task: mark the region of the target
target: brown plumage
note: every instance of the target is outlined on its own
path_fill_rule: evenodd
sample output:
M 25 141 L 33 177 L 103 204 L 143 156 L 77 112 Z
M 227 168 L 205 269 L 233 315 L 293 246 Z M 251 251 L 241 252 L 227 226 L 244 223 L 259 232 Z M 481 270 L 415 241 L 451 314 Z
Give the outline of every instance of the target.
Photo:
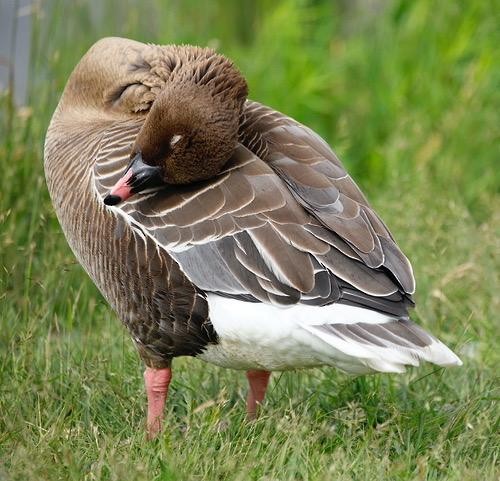
M 251 415 L 262 398 L 268 376 L 258 372 L 330 364 L 351 372 L 399 371 L 424 359 L 444 365 L 459 364 L 458 358 L 442 344 L 407 319 L 415 286 L 411 266 L 382 222 L 328 145 L 312 131 L 273 109 L 246 99 L 247 83 L 232 62 L 212 50 L 187 46 L 155 46 L 113 37 L 96 42 L 73 71 L 48 131 L 45 150 L 46 180 L 65 235 L 76 256 L 127 327 L 148 369 L 146 379 L 151 409 L 148 419 L 151 435 L 156 433 L 162 404 L 148 387 L 159 385 L 166 396 L 172 358 L 182 355 L 196 356 L 224 366 L 249 369 L 250 393 L 248 410 Z M 244 320 L 252 311 L 269 319 L 263 325 Z M 226 320 L 228 308 L 235 324 Z M 169 372 L 158 381 L 157 372 Z
M 196 58 L 196 62 L 186 60 L 186 49 L 175 48 L 175 81 L 169 82 L 158 94 L 135 140 L 132 155 L 140 152 L 145 164 L 160 166 L 161 176 L 166 183 L 175 184 L 184 184 L 208 179 L 218 174 L 233 153 L 238 141 L 239 120 L 247 92 L 246 81 L 229 61 L 209 50 L 193 49 L 192 55 Z

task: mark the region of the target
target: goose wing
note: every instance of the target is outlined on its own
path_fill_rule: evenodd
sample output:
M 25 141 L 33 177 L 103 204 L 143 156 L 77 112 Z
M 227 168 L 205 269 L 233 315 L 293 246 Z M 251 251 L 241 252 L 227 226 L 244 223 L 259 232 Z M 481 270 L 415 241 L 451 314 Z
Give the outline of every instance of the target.
M 362 262 L 368 267 L 374 269 L 381 268 L 395 278 L 399 286 L 405 293 L 412 294 L 415 290 L 415 282 L 411 265 L 399 248 L 387 227 L 374 211 L 359 188 L 346 171 L 339 159 L 324 140 L 310 129 L 277 111 L 256 102 L 248 101 L 242 128 L 243 142 L 269 165 L 286 184 L 297 202 L 325 228 L 339 237 L 352 249 L 350 257 Z
M 248 102 L 240 142 L 222 173 L 210 181 L 188 186 L 171 186 L 153 194 L 138 196 L 114 209 L 128 220 L 133 228 L 154 239 L 159 248 L 166 250 L 199 288 L 225 296 L 280 305 L 300 303 L 324 306 L 336 301 L 366 307 L 398 316 L 405 316 L 414 287 L 411 267 L 382 223 L 328 146 L 312 131 L 285 116 L 254 102 Z M 105 196 L 128 164 L 128 154 L 141 125 L 141 120 L 131 120 L 113 125 L 104 132 L 94 168 L 94 183 L 99 197 Z

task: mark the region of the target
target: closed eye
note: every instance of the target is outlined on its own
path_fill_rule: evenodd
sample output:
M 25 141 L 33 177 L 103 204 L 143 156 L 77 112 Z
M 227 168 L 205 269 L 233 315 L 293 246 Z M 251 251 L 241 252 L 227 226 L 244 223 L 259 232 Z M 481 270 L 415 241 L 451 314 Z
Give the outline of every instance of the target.
M 180 135 L 175 135 L 171 138 L 170 143 L 170 147 L 173 148 L 182 138 L 182 136 Z

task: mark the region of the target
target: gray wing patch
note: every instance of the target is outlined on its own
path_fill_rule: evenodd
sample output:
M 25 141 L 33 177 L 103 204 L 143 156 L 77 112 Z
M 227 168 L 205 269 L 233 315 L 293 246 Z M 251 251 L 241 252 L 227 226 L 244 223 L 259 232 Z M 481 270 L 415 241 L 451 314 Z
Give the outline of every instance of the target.
M 277 124 L 267 130 L 269 137 L 254 136 L 255 148 L 267 150 L 268 164 L 240 143 L 223 171 L 217 178 L 194 185 L 168 187 L 157 193 L 135 197 L 119 206 L 118 210 L 129 222 L 132 227 L 154 240 L 159 249 L 164 249 L 179 265 L 188 278 L 201 289 L 239 298 L 282 305 L 298 303 L 323 305 L 338 301 L 404 316 L 411 301 L 406 293 L 413 277 L 400 267 L 406 258 L 400 252 L 383 224 L 370 209 L 366 201 L 329 148 L 319 137 L 276 112 L 262 116 L 260 111 L 257 119 L 251 119 L 255 128 L 262 130 L 261 119 Z M 128 163 L 130 149 L 141 125 L 141 121 L 127 121 L 114 126 L 104 133 L 94 170 L 94 179 L 98 195 L 104 196 L 122 174 Z M 393 270 L 398 275 L 387 275 Z
M 373 210 L 360 190 L 344 169 L 340 161 L 323 139 L 306 127 L 276 111 L 255 102 L 248 101 L 245 122 L 253 129 L 252 138 L 260 136 L 261 151 L 264 159 L 286 183 L 299 204 L 313 216 L 329 233 L 333 233 L 341 239 L 351 252 L 347 255 L 352 259 L 361 260 L 369 269 L 376 269 L 381 267 L 395 279 L 401 290 L 408 294 L 412 294 L 416 288 L 411 266 L 408 260 L 400 250 L 390 232 Z M 315 228 L 315 234 L 320 236 L 325 235 Z M 245 140 L 244 127 L 241 139 Z M 346 248 L 339 249 L 346 255 Z M 363 285 L 356 285 L 363 290 Z M 367 292 L 371 290 L 367 284 Z

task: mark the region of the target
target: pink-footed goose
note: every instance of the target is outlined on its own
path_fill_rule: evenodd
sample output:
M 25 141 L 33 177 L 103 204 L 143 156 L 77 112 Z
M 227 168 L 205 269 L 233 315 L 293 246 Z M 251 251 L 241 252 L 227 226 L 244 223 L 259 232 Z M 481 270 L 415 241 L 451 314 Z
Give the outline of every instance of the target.
M 271 371 L 329 365 L 350 373 L 403 372 L 405 365 L 417 366 L 422 359 L 445 367 L 462 364 L 450 349 L 408 319 L 415 285 L 411 265 L 383 223 L 327 144 L 313 131 L 269 107 L 247 99 L 247 82 L 229 60 L 210 49 L 187 46 L 155 46 L 115 37 L 97 41 L 73 71 L 48 129 L 45 148 L 45 168 L 48 187 L 61 225 L 75 255 L 127 327 L 146 366 L 145 381 L 148 400 L 148 435 L 153 438 L 160 430 L 174 356 L 193 356 L 224 367 L 246 370 L 250 387 L 246 407 L 250 418 L 263 398 Z

